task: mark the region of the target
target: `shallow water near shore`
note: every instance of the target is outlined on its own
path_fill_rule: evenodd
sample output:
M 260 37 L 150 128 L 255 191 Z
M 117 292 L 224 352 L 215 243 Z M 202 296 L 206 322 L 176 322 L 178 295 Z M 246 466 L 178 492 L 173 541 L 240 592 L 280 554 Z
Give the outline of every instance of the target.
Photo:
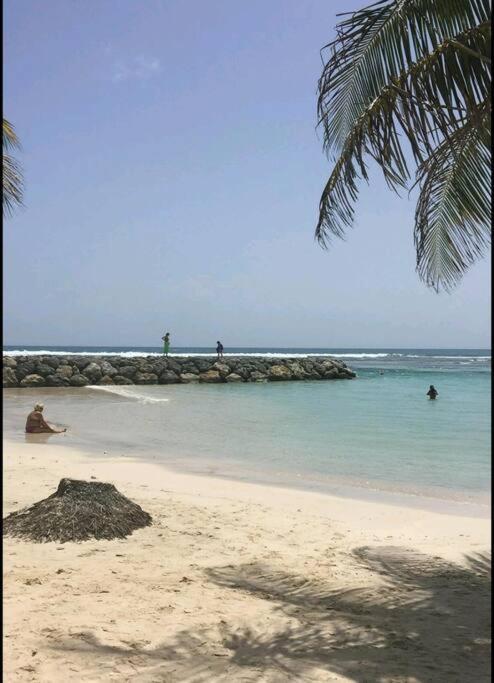
M 53 447 L 57 442 L 121 456 L 142 457 L 184 470 L 351 495 L 357 490 L 366 493 L 403 495 L 409 502 L 415 496 L 438 500 L 488 504 L 490 487 L 490 371 L 466 370 L 465 365 L 452 368 L 394 367 L 380 363 L 381 369 L 369 366 L 362 360 L 348 364 L 359 372 L 357 380 L 224 385 L 139 386 L 4 390 L 4 435 L 10 440 L 36 439 Z M 46 402 L 46 418 L 70 428 L 65 436 L 23 435 L 24 419 L 36 399 Z M 429 401 L 424 397 L 430 383 L 440 391 L 438 401 Z

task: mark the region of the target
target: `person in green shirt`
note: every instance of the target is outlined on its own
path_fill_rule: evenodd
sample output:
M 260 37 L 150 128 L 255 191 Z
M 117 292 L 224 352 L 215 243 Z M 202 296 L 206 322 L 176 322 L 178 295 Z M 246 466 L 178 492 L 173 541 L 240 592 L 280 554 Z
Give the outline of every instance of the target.
M 162 338 L 164 345 L 163 352 L 165 356 L 168 356 L 169 352 L 170 344 L 170 334 L 168 331 Z

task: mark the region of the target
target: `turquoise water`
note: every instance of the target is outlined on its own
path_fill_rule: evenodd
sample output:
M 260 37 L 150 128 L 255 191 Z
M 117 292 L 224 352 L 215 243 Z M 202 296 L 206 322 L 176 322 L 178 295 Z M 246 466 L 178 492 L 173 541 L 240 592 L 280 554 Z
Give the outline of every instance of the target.
M 150 456 L 172 465 L 196 471 L 268 481 L 284 481 L 317 488 L 336 481 L 366 487 L 443 497 L 475 498 L 490 491 L 490 352 L 463 352 L 424 355 L 412 354 L 344 359 L 358 372 L 358 378 L 350 381 L 215 385 L 135 386 L 75 389 L 7 390 L 4 415 L 6 436 L 19 439 L 26 412 L 35 398 L 44 400 L 48 419 L 70 426 L 64 444 L 84 445 L 100 450 L 103 442 L 112 454 Z M 424 396 L 432 383 L 440 393 L 435 403 Z

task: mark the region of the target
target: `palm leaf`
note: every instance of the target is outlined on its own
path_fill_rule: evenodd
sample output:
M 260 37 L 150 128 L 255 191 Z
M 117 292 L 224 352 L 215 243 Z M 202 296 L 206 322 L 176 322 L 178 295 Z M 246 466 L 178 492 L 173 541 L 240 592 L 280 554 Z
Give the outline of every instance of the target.
M 490 147 L 486 145 L 477 127 L 467 124 L 439 147 L 434 155 L 419 167 L 418 177 L 421 189 L 416 211 L 416 222 L 414 235 L 417 252 L 417 271 L 423 280 L 438 291 L 440 287 L 448 290 L 455 286 L 472 263 L 484 254 L 490 243 L 490 179 L 491 160 Z
M 20 148 L 20 144 L 14 129 L 12 125 L 5 119 L 3 119 L 3 137 L 2 141 L 3 149 L 3 212 L 4 216 L 11 215 L 15 208 L 22 205 L 23 195 L 23 175 L 22 170 L 19 164 L 8 152 L 11 150 Z
M 462 158 L 473 144 L 482 145 L 483 155 L 479 163 L 485 164 L 490 139 L 491 29 L 489 2 L 482 0 L 381 0 L 348 16 L 337 26 L 337 38 L 327 46 L 332 52 L 319 82 L 318 114 L 324 133 L 324 146 L 327 153 L 335 155 L 335 164 L 321 197 L 315 238 L 326 248 L 332 235 L 343 237 L 346 228 L 352 226 L 359 179 L 367 179 L 367 158 L 373 158 L 380 167 L 389 186 L 396 191 L 407 186 L 410 176 L 408 165 L 412 159 L 418 167 L 416 178 L 422 189 L 416 216 L 416 239 L 419 273 L 429 285 L 451 287 L 474 260 L 485 251 L 486 239 L 484 218 L 480 219 L 480 207 L 490 206 L 490 195 L 483 183 L 477 193 L 477 202 L 472 201 L 472 191 L 461 179 L 461 164 L 453 176 L 450 166 L 457 157 Z M 457 210 L 464 217 L 459 224 L 445 185 L 467 193 L 457 197 Z M 441 199 L 442 208 L 436 217 L 434 207 L 426 204 Z M 444 232 L 448 218 L 455 221 L 447 238 Z M 440 179 L 440 168 L 450 177 L 449 184 Z M 468 146 L 459 145 L 466 135 L 469 130 Z M 454 231 L 467 230 L 464 241 Z M 432 254 L 435 243 L 438 254 Z
M 469 80 L 464 79 L 464 74 L 472 57 L 457 46 L 466 46 L 482 53 L 489 49 L 489 38 L 484 27 L 467 30 L 457 36 L 455 41 L 447 39 L 432 52 L 410 66 L 381 91 L 355 122 L 346 139 L 342 150 L 321 197 L 319 221 L 316 227 L 316 237 L 323 246 L 327 246 L 331 234 L 342 238 L 345 228 L 353 225 L 353 206 L 358 194 L 357 180 L 361 177 L 367 180 L 366 154 L 377 161 L 389 186 L 395 190 L 405 186 L 409 176 L 408 166 L 402 148 L 402 132 L 407 137 L 414 159 L 420 164 L 434 152 L 436 145 L 470 119 L 477 119 L 490 108 L 490 73 L 487 64 L 477 58 Z M 483 116 L 481 129 L 486 141 L 490 138 L 490 118 Z M 447 87 L 442 78 L 446 63 L 453 65 Z M 487 99 L 478 101 L 483 94 Z
M 447 39 L 475 26 L 490 21 L 490 6 L 488 0 L 380 0 L 372 5 L 349 15 L 338 24 L 336 39 L 323 48 L 331 53 L 319 81 L 318 116 L 324 130 L 324 144 L 327 152 L 340 150 L 355 121 L 389 82 L 401 72 L 407 70 L 411 62 L 418 61 Z
M 3 151 L 8 151 L 15 148 L 20 149 L 20 144 L 18 138 L 12 125 L 5 119 L 3 119 L 3 138 L 2 142 L 3 146 Z

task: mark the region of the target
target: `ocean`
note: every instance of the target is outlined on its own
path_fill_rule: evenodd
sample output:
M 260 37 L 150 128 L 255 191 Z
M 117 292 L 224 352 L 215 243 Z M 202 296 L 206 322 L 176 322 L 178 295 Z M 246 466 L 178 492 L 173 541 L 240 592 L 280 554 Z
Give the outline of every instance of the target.
M 346 495 L 397 496 L 408 501 L 439 500 L 488 505 L 490 488 L 490 437 L 491 351 L 483 349 L 410 349 L 232 348 L 225 351 L 227 355 L 265 355 L 270 357 L 324 355 L 340 358 L 357 372 L 357 379 L 345 381 L 319 381 L 253 384 L 88 387 L 81 389 L 4 389 L 4 436 L 18 441 L 28 438 L 23 433 L 25 416 L 35 400 L 44 400 L 47 420 L 69 427 L 66 437 L 48 436 L 43 443 L 81 446 L 97 453 L 148 459 L 182 470 L 272 484 L 294 486 Z M 129 356 L 160 354 L 161 348 L 97 347 L 46 347 L 5 346 L 3 352 L 12 355 L 68 353 Z M 213 355 L 215 349 L 197 348 L 172 349 L 172 355 Z M 425 398 L 430 384 L 434 384 L 440 395 L 435 402 Z

